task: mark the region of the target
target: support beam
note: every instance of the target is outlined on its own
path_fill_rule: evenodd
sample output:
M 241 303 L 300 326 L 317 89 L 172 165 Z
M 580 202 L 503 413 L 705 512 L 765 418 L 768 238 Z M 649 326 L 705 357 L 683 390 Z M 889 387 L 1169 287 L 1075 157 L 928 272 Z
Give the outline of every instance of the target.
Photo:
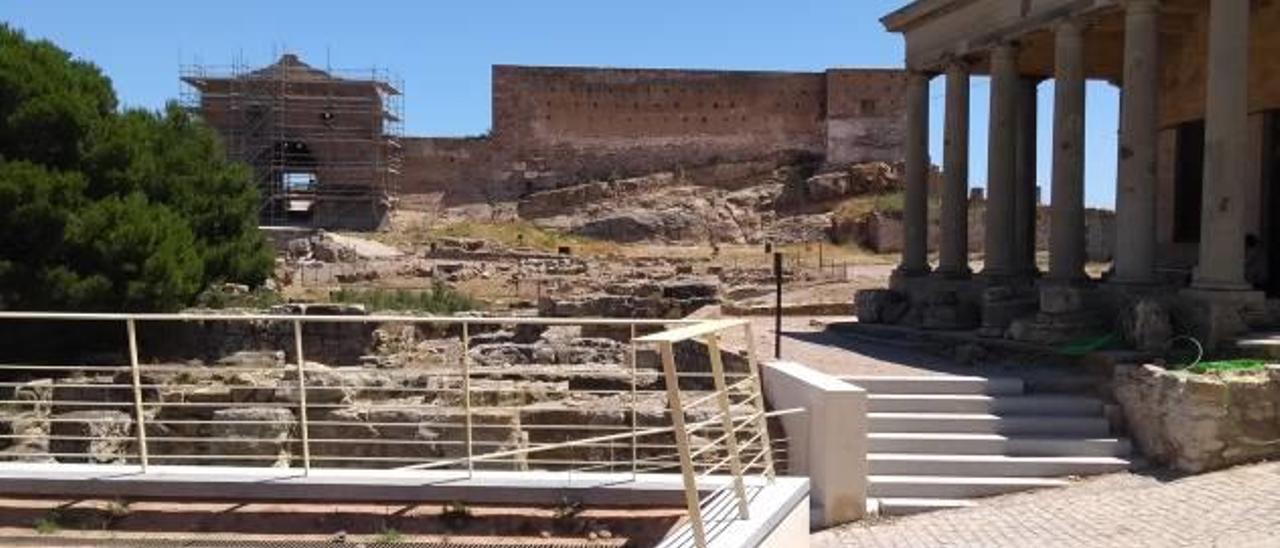
M 1085 136 L 1086 88 L 1083 43 L 1083 29 L 1080 22 L 1069 19 L 1059 24 L 1055 32 L 1055 95 L 1053 141 L 1053 158 L 1049 278 L 1055 281 L 1074 282 L 1085 278 L 1086 247 L 1085 204 L 1085 181 L 1084 177 L 1085 155 L 1084 141 Z
M 1118 179 L 1116 198 L 1116 246 L 1113 282 L 1129 284 L 1150 284 L 1155 282 L 1156 232 L 1155 222 L 1156 212 L 1156 143 L 1158 128 L 1159 45 L 1158 22 L 1159 3 L 1155 0 L 1126 0 L 1124 4 L 1126 31 L 1124 51 L 1124 75 L 1121 96 L 1121 112 Z
M 946 97 L 943 180 L 941 192 L 941 205 L 939 247 L 939 265 L 935 273 L 945 277 L 962 278 L 970 276 L 968 242 L 969 143 L 970 95 L 970 74 L 968 64 L 958 60 L 952 62 L 946 69 Z
M 1238 0 L 1212 0 L 1210 10 L 1203 203 L 1199 259 L 1193 285 L 1196 289 L 1219 290 L 1251 290 L 1245 278 L 1246 255 L 1244 241 L 1245 180 L 1248 175 L 1248 70 L 1250 2 Z
M 1016 275 L 1031 276 L 1036 275 L 1036 238 L 1038 199 L 1037 166 L 1037 131 L 1038 87 L 1041 80 L 1037 77 L 1021 77 L 1017 85 L 1016 155 L 1014 199 L 1014 271 Z
M 1015 206 L 1016 142 L 1019 79 L 1017 65 L 1017 45 L 1005 42 L 991 51 L 991 98 L 989 132 L 989 147 L 985 239 L 983 276 L 1003 278 L 1015 275 L 1014 227 Z
M 905 173 L 905 189 L 903 219 L 904 235 L 902 258 L 896 274 L 900 276 L 919 276 L 929 273 L 928 254 L 928 191 L 927 184 L 929 171 L 928 146 L 929 118 L 929 85 L 932 75 L 914 70 L 908 75 L 907 96 L 907 115 Z

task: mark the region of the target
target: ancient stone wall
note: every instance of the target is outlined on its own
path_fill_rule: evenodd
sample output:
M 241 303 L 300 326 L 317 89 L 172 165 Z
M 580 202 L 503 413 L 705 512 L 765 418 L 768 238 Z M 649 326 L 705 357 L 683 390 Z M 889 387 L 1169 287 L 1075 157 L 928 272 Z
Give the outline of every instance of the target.
M 495 190 L 494 183 L 503 180 L 509 175 L 491 140 L 487 137 L 461 138 L 410 137 L 403 140 L 405 165 L 400 184 L 401 195 L 415 196 L 430 193 L 439 193 L 447 205 L 458 203 L 470 203 L 485 202 Z
M 444 193 L 446 204 L 513 198 L 567 184 L 773 158 L 814 159 L 834 164 L 874 161 L 900 162 L 905 112 L 901 97 L 905 79 L 903 71 L 883 69 L 844 69 L 815 73 L 499 66 L 493 67 L 493 132 L 489 137 L 472 139 L 407 138 L 405 174 L 400 189 L 402 195 Z
M 1255 373 L 1215 375 L 1170 371 L 1154 365 L 1117 367 L 1113 388 L 1128 423 L 1131 437 L 1137 442 L 1144 456 L 1156 463 L 1165 464 L 1184 472 L 1198 473 L 1280 456 L 1280 408 L 1276 403 L 1280 397 L 1280 370 L 1274 366 Z
M 906 83 L 906 73 L 898 70 L 850 69 L 834 69 L 827 72 L 826 162 L 833 164 L 841 164 L 870 161 L 898 162 L 902 160 L 901 144 L 905 138 L 905 108 L 903 91 Z

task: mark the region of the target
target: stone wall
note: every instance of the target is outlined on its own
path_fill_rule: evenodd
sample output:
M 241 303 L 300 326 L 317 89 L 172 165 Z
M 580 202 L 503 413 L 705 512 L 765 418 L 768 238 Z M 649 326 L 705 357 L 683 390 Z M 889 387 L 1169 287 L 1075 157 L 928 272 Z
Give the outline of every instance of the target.
M 1117 367 L 1114 380 L 1114 394 L 1123 408 L 1130 435 L 1148 459 L 1186 472 L 1199 473 L 1243 463 L 1280 457 L 1280 367 L 1270 366 L 1265 371 L 1219 375 L 1201 375 L 1169 370 L 1153 365 Z
M 872 161 L 901 162 L 905 112 L 902 97 L 904 71 L 884 69 L 842 69 L 816 73 L 500 66 L 493 67 L 493 130 L 491 136 L 465 139 L 433 138 L 406 138 L 405 171 L 400 189 L 402 196 L 442 193 L 446 204 L 509 199 L 557 185 L 756 160 L 787 154 L 807 156 L 838 164 Z

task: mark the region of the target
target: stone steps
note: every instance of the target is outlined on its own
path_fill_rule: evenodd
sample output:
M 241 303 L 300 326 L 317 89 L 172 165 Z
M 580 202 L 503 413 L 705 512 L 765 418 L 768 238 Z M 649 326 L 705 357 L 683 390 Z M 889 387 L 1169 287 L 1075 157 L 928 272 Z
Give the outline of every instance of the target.
M 883 497 L 876 500 L 875 508 L 877 513 L 884 515 L 904 516 L 937 510 L 966 508 L 974 507 L 979 504 L 971 499 L 908 498 L 904 497 Z
M 953 499 L 976 498 L 999 495 L 1032 489 L 1065 486 L 1070 484 L 1070 480 L 1056 478 L 943 476 L 923 475 L 869 475 L 869 496 L 880 498 L 910 498 Z
M 1022 379 L 1010 378 L 990 378 L 971 376 L 959 376 L 941 375 L 923 376 L 841 376 L 840 379 L 860 387 L 873 395 L 888 394 L 901 394 L 928 395 L 951 394 L 1009 395 L 1014 396 L 1023 394 L 1024 386 Z
M 1008 416 L 992 414 L 948 413 L 874 413 L 868 413 L 869 431 L 874 432 L 957 433 L 1034 434 L 1048 434 L 1061 436 L 1104 437 L 1110 434 L 1110 422 L 1100 416 L 1078 416 L 1028 415 Z
M 1018 396 L 994 396 L 983 394 L 870 394 L 868 400 L 870 412 L 887 412 L 962 413 L 1022 415 L 1085 415 L 1100 414 L 1104 411 L 1102 402 L 1094 398 L 1056 395 Z
M 1070 484 L 1066 477 L 1116 472 L 1130 467 L 1128 441 L 1111 436 L 1104 402 L 1094 398 L 1064 395 L 1025 395 L 1026 386 L 1021 379 L 962 376 L 925 376 L 917 377 L 847 377 L 843 379 L 868 390 L 868 492 L 882 515 L 901 515 L 933 510 L 973 506 L 975 498 Z
M 1114 457 L 1082 456 L 1015 456 L 984 454 L 976 455 L 898 453 L 874 453 L 867 456 L 871 475 L 939 475 L 1006 477 L 1049 477 L 1100 474 L 1125 470 L 1129 465 L 1129 461 Z
M 1121 438 L 1037 437 L 994 434 L 950 433 L 874 433 L 869 434 L 869 451 L 876 453 L 989 454 L 1015 456 L 1044 456 L 1067 455 L 1125 457 L 1129 456 L 1131 448 L 1128 440 Z

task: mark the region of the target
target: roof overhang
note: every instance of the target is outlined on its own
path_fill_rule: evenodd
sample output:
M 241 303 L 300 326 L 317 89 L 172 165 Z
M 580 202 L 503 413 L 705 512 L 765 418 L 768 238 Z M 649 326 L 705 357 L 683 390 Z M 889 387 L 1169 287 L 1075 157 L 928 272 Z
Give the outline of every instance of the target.
M 944 14 L 972 1 L 973 0 L 917 0 L 884 16 L 880 20 L 887 30 L 891 32 L 902 32 L 915 25 L 919 21 Z

